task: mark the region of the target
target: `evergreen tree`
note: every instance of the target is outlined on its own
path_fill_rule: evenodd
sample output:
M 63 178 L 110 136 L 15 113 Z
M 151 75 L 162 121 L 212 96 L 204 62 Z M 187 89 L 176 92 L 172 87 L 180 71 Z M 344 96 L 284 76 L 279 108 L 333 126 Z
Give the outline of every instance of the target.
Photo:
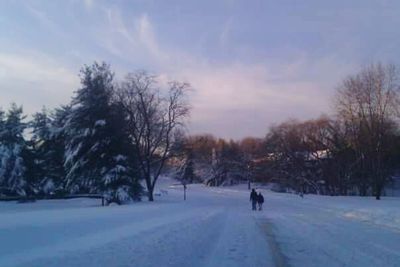
M 231 184 L 236 183 L 246 178 L 246 162 L 240 149 L 239 145 L 232 140 L 228 142 L 220 138 L 216 144 L 216 149 L 213 150 L 212 157 L 213 158 L 212 165 L 212 173 L 211 177 L 206 184 L 213 186 L 219 186 L 225 184 Z
M 118 107 L 112 103 L 113 91 L 113 75 L 107 64 L 95 63 L 91 66 L 85 66 L 81 72 L 81 81 L 82 87 L 77 91 L 72 103 L 72 108 L 65 129 L 67 140 L 65 157 L 66 177 L 66 184 L 71 191 L 98 193 L 104 193 L 110 201 L 122 202 L 136 196 L 140 187 L 135 177 L 133 161 L 129 155 L 130 144 L 126 135 L 124 118 Z
M 122 114 L 124 114 L 122 109 L 118 104 L 112 103 L 108 119 L 108 130 L 109 136 L 105 137 L 109 140 L 109 145 L 103 148 L 108 155 L 102 158 L 102 174 L 103 180 L 101 184 L 101 190 L 106 193 L 110 200 L 119 203 L 125 199 L 133 198 L 137 200 L 142 190 L 142 188 L 138 180 L 139 175 L 137 167 L 137 161 L 132 154 L 134 147 L 129 138 L 127 132 L 127 124 Z
M 60 192 L 64 192 L 66 188 L 66 170 L 64 164 L 64 158 L 66 151 L 67 133 L 66 127 L 69 116 L 71 113 L 72 108 L 68 105 L 69 106 L 61 106 L 60 108 L 56 108 L 54 112 L 51 115 L 50 137 L 51 143 L 52 148 L 47 156 L 48 159 L 51 159 L 52 163 L 48 169 L 49 175 L 52 179 L 56 191 Z
M 24 163 L 23 155 L 26 148 L 26 143 L 23 135 L 26 125 L 23 121 L 24 117 L 22 107 L 18 107 L 15 103 L 13 103 L 7 113 L 4 121 L 3 116 L 1 114 L 0 125 L 1 130 L 0 133 L 0 186 L 3 190 L 1 191 L 11 194 L 26 195 L 29 186 L 25 178 L 26 167 Z
M 31 141 L 34 158 L 34 167 L 33 176 L 36 177 L 37 186 L 42 193 L 46 194 L 57 191 L 63 191 L 63 185 L 62 183 L 65 176 L 64 164 L 65 142 L 64 129 L 64 124 L 69 111 L 69 107 L 61 107 L 51 114 L 44 108 L 41 112 L 36 113 L 31 124 L 32 128 L 32 137 Z
M 0 108 L 0 135 L 1 135 L 4 129 L 5 123 L 5 115 L 4 111 Z M 0 141 L 1 143 L 1 139 Z
M 196 180 L 196 176 L 194 172 L 194 159 L 192 149 L 189 148 L 185 153 L 185 158 L 183 161 L 183 163 L 178 170 L 178 179 L 179 179 L 183 182 L 188 183 L 192 183 Z
M 33 115 L 33 119 L 30 124 L 32 128 L 32 136 L 30 144 L 32 155 L 34 159 L 30 169 L 31 171 L 29 176 L 33 178 L 36 187 L 41 191 L 42 187 L 42 181 L 45 181 L 47 179 L 46 174 L 47 174 L 46 170 L 47 164 L 45 156 L 49 148 L 48 146 L 50 118 L 49 118 L 47 110 L 44 107 L 41 112 L 36 113 Z

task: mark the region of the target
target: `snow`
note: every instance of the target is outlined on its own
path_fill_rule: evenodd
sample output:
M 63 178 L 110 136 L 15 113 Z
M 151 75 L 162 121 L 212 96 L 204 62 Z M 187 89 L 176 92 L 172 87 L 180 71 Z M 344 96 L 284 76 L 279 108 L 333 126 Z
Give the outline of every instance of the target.
M 0 201 L 0 266 L 207 266 L 400 266 L 400 198 L 383 198 L 380 202 L 370 198 L 348 197 L 333 197 L 306 195 L 303 199 L 296 195 L 275 193 L 259 187 L 265 198 L 264 211 L 250 211 L 249 193 L 245 185 L 219 188 L 208 188 L 201 185 L 189 185 L 187 191 L 187 201 L 183 201 L 183 189 L 181 185 L 162 177 L 156 191 L 168 191 L 168 194 L 160 194 L 153 203 L 145 201 L 129 205 L 101 207 L 101 201 L 93 199 L 49 200 L 20 204 Z
M 91 135 L 92 131 L 91 129 L 87 128 L 84 130 L 83 136 L 87 137 Z
M 22 177 L 25 171 L 25 167 L 23 163 L 23 159 L 21 156 L 22 150 L 22 146 L 17 143 L 13 143 L 8 145 L 4 145 L 0 144 L 0 186 L 4 186 L 21 195 L 25 195 L 24 186 L 26 182 Z
M 106 121 L 104 120 L 97 120 L 95 123 L 95 127 L 104 126 L 106 125 Z
M 273 225 L 275 237 L 285 255 L 289 256 L 289 263 L 301 262 L 301 266 L 400 266 L 400 253 L 398 249 L 400 242 L 400 229 L 398 224 L 400 213 L 399 199 L 384 199 L 380 202 L 370 198 L 366 199 L 347 197 L 328 197 L 308 196 L 304 199 L 294 196 L 272 194 L 267 202 L 269 212 L 265 219 Z
M 114 159 L 115 161 L 120 162 L 118 161 L 123 161 L 127 159 L 127 157 L 123 155 L 120 154 L 114 157 Z

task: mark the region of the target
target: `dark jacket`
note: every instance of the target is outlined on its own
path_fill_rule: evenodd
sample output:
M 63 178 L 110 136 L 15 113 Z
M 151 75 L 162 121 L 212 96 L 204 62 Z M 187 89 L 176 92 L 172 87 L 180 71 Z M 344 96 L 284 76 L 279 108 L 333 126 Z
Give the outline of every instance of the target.
M 262 194 L 260 192 L 259 195 L 257 197 L 257 202 L 260 203 L 264 203 L 264 198 Z
M 250 195 L 250 199 L 251 201 L 256 202 L 258 198 L 257 193 L 253 190 Z

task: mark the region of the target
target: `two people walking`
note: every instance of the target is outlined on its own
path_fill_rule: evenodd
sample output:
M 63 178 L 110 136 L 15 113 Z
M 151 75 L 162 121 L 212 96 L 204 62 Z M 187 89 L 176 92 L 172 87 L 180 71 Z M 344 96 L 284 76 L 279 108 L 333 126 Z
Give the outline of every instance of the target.
M 250 200 L 252 203 L 252 210 L 257 210 L 257 203 L 258 205 L 258 210 L 260 211 L 262 210 L 262 206 L 264 202 L 264 198 L 260 191 L 257 195 L 257 192 L 254 190 L 256 189 L 252 189 L 250 196 Z

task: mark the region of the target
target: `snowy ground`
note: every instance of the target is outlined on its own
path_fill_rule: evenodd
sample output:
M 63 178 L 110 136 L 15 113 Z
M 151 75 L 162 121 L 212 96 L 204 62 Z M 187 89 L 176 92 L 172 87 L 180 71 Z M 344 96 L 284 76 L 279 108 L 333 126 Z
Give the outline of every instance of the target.
M 157 197 L 154 203 L 145 202 L 122 206 L 101 207 L 99 201 L 83 199 L 55 201 L 43 201 L 21 204 L 0 202 L 0 266 L 140 266 L 230 266 L 400 266 L 400 199 L 385 198 L 381 201 L 364 198 L 306 196 L 303 200 L 295 195 L 263 192 L 266 200 L 264 212 L 254 212 L 250 210 L 249 193 L 243 186 L 224 188 L 206 188 L 200 185 L 189 186 L 187 202 L 182 201 L 183 194 L 180 186 L 170 187 L 165 183 L 160 186 L 168 190 L 168 194 Z

